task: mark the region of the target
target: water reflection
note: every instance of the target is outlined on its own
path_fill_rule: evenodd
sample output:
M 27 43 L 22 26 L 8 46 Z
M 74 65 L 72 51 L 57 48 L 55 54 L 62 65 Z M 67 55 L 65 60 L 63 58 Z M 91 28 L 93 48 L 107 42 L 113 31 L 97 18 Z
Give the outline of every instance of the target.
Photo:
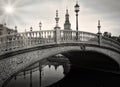
M 57 57 L 53 57 L 46 59 L 42 60 L 35 64 L 29 67 L 22 72 L 21 72 L 13 77 L 9 82 L 6 87 L 47 87 L 45 86 L 54 87 L 120 87 L 120 82 L 119 84 L 120 79 L 120 75 L 118 74 L 113 73 L 99 70 L 89 68 L 74 64 L 70 64 L 69 60 L 64 57 L 56 58 Z
M 70 68 L 70 63 L 68 59 L 62 56 L 60 57 L 55 56 L 53 57 L 42 60 L 35 64 L 27 68 L 23 71 L 14 76 L 9 82 L 6 86 L 7 87 L 45 87 L 50 85 L 62 79 L 65 75 L 66 74 L 69 72 Z

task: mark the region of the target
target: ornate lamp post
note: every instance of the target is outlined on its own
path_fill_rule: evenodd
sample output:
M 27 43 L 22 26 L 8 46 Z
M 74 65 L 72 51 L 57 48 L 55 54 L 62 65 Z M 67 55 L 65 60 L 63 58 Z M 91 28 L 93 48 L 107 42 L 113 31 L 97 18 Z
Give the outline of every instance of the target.
M 78 15 L 80 5 L 79 7 L 78 3 L 78 1 L 75 6 L 74 6 L 76 14 L 76 32 L 77 30 L 76 35 L 76 40 L 78 40 Z

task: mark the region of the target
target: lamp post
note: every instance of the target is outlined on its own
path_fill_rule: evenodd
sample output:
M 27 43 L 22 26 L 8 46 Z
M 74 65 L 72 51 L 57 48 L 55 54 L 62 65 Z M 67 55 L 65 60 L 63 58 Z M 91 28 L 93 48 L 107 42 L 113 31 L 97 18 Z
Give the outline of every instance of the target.
M 76 40 L 78 40 L 78 14 L 80 5 L 79 7 L 78 3 L 77 2 L 75 6 L 74 6 L 76 14 Z

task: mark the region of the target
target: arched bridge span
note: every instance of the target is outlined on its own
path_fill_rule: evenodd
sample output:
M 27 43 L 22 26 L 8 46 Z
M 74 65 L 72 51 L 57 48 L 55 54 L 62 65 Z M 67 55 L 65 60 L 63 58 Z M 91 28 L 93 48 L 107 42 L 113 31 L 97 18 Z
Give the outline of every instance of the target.
M 120 65 L 120 44 L 115 41 L 108 38 L 106 38 L 101 35 L 94 34 L 86 32 L 83 32 L 79 31 L 78 36 L 79 34 L 79 38 L 77 39 L 75 38 L 76 34 L 76 32 L 74 31 L 69 31 L 57 30 L 53 30 L 55 31 L 50 31 L 28 32 L 10 35 L 0 37 L 0 58 L 1 58 L 0 63 L 0 80 L 1 84 L 5 81 L 12 75 L 17 72 L 25 68 L 41 59 L 49 57 L 60 53 L 67 56 L 69 56 L 64 53 L 74 52 L 76 51 L 89 52 L 96 52 L 107 56 L 113 60 L 119 67 Z M 73 59 L 69 59 L 71 60 L 72 63 L 73 61 Z M 70 56 L 72 56 L 71 54 Z

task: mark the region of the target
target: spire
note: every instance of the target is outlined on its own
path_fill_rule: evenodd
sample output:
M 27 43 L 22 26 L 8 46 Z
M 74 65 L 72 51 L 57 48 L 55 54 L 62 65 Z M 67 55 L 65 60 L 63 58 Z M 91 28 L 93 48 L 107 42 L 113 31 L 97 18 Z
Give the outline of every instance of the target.
M 58 22 L 59 22 L 58 11 L 57 9 L 56 11 L 56 19 L 55 17 L 56 23 L 56 27 L 59 27 Z
M 66 16 L 68 14 L 69 16 L 68 12 L 68 9 L 66 9 Z
M 15 33 L 17 33 L 17 26 L 15 26 Z
M 101 25 L 100 24 L 100 20 L 98 20 L 98 27 L 97 25 L 98 29 L 98 33 L 100 34 L 101 32 L 100 31 Z
M 30 31 L 33 31 L 32 25 L 30 28 Z
M 39 26 L 39 27 L 41 31 L 42 24 L 40 21 Z
M 69 16 L 68 9 L 66 9 L 65 21 L 64 26 L 65 31 L 66 30 L 70 30 L 71 28 L 71 24 L 69 20 Z

